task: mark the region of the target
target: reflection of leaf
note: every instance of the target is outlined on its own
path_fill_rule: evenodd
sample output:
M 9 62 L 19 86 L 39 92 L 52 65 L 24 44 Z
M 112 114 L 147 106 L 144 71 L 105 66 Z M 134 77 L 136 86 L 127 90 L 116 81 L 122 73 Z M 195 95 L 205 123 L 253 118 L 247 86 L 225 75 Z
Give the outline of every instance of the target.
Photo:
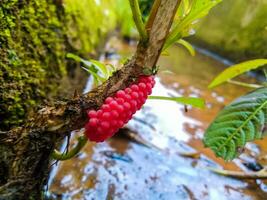
M 184 12 L 179 9 L 178 14 L 180 15 L 176 21 L 174 23 L 174 27 L 169 35 L 165 44 L 165 49 L 172 45 L 173 44 L 178 40 L 183 37 L 188 36 L 188 32 L 192 29 L 193 24 L 199 19 L 205 16 L 209 13 L 210 9 L 212 8 L 222 1 L 223 0 L 192 0 L 192 2 L 190 8 L 190 12 L 188 12 L 188 14 Z
M 204 100 L 200 98 L 190 97 L 172 97 L 156 96 L 149 96 L 149 99 L 154 100 L 163 100 L 174 101 L 178 103 L 186 105 L 190 105 L 194 107 L 200 108 L 204 108 L 205 106 L 205 102 Z
M 224 158 L 226 160 L 231 160 L 236 157 L 238 150 L 244 146 L 246 142 L 261 138 L 266 130 L 265 129 L 267 122 L 267 88 L 260 88 L 238 99 L 229 105 L 224 108 L 218 115 L 206 131 L 204 139 L 204 144 L 209 147 L 215 152 L 217 156 Z
M 230 67 L 225 70 L 215 78 L 209 86 L 209 88 L 212 88 L 217 86 L 237 76 L 253 69 L 255 69 L 267 64 L 267 59 L 255 59 L 257 60 L 252 60 L 248 61 L 238 64 L 234 65 Z
M 177 41 L 177 43 L 183 45 L 188 51 L 191 55 L 191 56 L 195 56 L 195 50 L 193 46 L 188 42 L 182 39 L 181 39 Z

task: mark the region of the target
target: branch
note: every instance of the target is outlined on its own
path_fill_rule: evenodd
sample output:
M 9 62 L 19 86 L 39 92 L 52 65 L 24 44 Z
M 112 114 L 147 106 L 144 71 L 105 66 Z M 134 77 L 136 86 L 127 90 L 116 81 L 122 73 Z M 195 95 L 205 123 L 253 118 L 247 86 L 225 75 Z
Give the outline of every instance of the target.
M 0 187 L 0 199 L 2 194 L 7 194 L 15 199 L 26 199 L 28 194 L 41 190 L 44 184 L 48 173 L 50 156 L 58 141 L 59 141 L 71 131 L 82 128 L 88 120 L 87 111 L 92 109 L 97 110 L 103 103 L 106 98 L 113 95 L 119 90 L 127 87 L 142 75 L 144 67 L 152 69 L 157 62 L 166 38 L 169 32 L 173 19 L 178 7 L 180 0 L 165 0 L 160 3 L 154 18 L 151 24 L 150 32 L 148 37 L 149 39 L 146 44 L 141 41 L 138 45 L 136 53 L 128 63 L 121 69 L 114 73 L 112 77 L 100 86 L 88 93 L 63 102 L 57 102 L 53 105 L 48 105 L 39 110 L 23 127 L 17 129 L 13 129 L 8 132 L 5 137 L 0 134 L 0 146 L 3 151 L 0 151 L 0 160 L 1 166 L 4 170 L 8 165 L 8 172 Z M 24 179 L 19 188 L 12 185 L 8 184 L 9 181 L 18 180 L 18 177 Z M 9 194 L 8 191 L 15 191 Z M 15 198 L 19 194 L 19 198 Z
M 145 28 L 145 26 L 142 19 L 142 15 L 140 9 L 138 0 L 129 0 L 131 9 L 132 11 L 134 21 L 137 29 L 140 35 L 140 39 L 142 42 L 146 42 L 148 38 L 147 32 Z
M 121 69 L 114 73 L 110 79 L 100 86 L 88 93 L 57 106 L 45 108 L 39 112 L 39 117 L 42 119 L 35 119 L 35 121 L 45 122 L 50 121 L 46 126 L 48 130 L 61 134 L 73 130 L 79 129 L 84 126 L 88 119 L 87 118 L 86 111 L 92 109 L 97 110 L 103 103 L 106 98 L 115 94 L 119 90 L 125 88 L 136 80 L 143 74 L 144 67 L 152 69 L 156 65 L 166 38 L 172 25 L 173 19 L 179 4 L 181 0 L 166 0 L 161 2 L 154 17 L 149 36 L 149 40 L 147 44 L 140 42 L 138 45 L 136 53 L 130 61 Z M 36 127 L 36 122 L 34 123 Z

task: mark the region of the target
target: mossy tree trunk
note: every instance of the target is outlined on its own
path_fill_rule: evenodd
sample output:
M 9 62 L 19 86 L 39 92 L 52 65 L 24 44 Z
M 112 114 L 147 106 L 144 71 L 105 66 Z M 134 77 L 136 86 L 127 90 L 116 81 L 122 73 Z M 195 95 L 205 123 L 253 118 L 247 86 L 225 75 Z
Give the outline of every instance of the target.
M 156 11 L 150 16 L 148 26 L 146 27 L 149 32 L 149 39 L 147 43 L 142 42 L 138 45 L 136 53 L 128 63 L 121 69 L 114 73 L 112 77 L 102 85 L 98 87 L 89 93 L 64 101 L 58 102 L 53 102 L 53 104 L 42 107 L 26 121 L 22 127 L 0 132 L 0 199 L 10 199 L 14 200 L 27 199 L 42 199 L 42 190 L 47 180 L 50 162 L 50 156 L 57 142 L 66 136 L 70 131 L 82 128 L 87 120 L 86 110 L 91 109 L 98 109 L 103 103 L 106 97 L 113 95 L 117 91 L 126 87 L 132 83 L 143 74 L 144 66 L 151 69 L 155 66 L 166 38 L 168 34 L 175 14 L 180 3 L 180 0 L 170 0 L 160 1 L 156 0 L 158 3 L 152 8 Z
M 40 199 L 42 190 L 49 172 L 49 155 L 55 144 L 67 134 L 57 135 L 50 135 L 45 131 L 32 129 L 29 134 L 24 135 L 27 127 L 31 126 L 29 119 L 34 118 L 38 109 L 45 103 L 54 104 L 54 100 L 56 96 L 67 98 L 73 95 L 75 90 L 82 91 L 88 75 L 78 68 L 76 63 L 70 61 L 66 61 L 65 57 L 66 53 L 70 52 L 88 56 L 93 49 L 93 42 L 90 42 L 90 46 L 83 43 L 90 41 L 90 35 L 96 38 L 105 34 L 108 29 L 87 31 L 88 35 L 83 35 L 82 40 L 76 37 L 81 36 L 82 31 L 77 29 L 78 35 L 73 36 L 70 32 L 69 28 L 73 21 L 82 21 L 80 12 L 71 12 L 71 7 L 66 11 L 61 1 L 51 0 L 2 0 L 0 3 L 0 199 L 35 199 Z M 91 24 L 87 24 L 82 27 L 76 27 L 74 28 L 87 29 Z M 77 6 L 75 11 L 80 11 Z M 15 128 L 20 126 L 23 125 L 23 128 Z M 72 25 L 71 31 L 75 31 Z M 100 22 L 98 26 L 103 25 Z

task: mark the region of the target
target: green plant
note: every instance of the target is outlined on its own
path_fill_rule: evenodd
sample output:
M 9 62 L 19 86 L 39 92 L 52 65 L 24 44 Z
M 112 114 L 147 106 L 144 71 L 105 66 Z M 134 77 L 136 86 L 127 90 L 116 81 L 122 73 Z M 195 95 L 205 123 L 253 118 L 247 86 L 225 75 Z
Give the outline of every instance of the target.
M 101 84 L 108 79 L 112 75 L 115 70 L 115 68 L 113 65 L 109 64 L 105 64 L 99 61 L 92 59 L 86 60 L 74 54 L 70 53 L 69 52 L 66 56 L 67 58 L 72 59 L 82 64 L 82 68 L 86 71 L 91 75 L 93 76 L 94 83 L 96 86 Z
M 212 149 L 216 155 L 225 159 L 226 160 L 231 160 L 237 156 L 240 151 L 239 150 L 243 148 L 247 142 L 262 138 L 266 132 L 267 128 L 267 92 L 266 81 L 260 85 L 254 85 L 233 81 L 235 82 L 230 81 L 230 83 L 256 88 L 251 92 L 239 98 L 223 109 L 209 127 L 206 131 L 204 139 L 204 144 Z M 228 68 L 218 76 L 214 80 L 209 86 L 209 88 L 215 87 L 225 82 L 229 82 L 229 80 L 241 74 L 250 70 L 265 66 L 267 63 L 267 59 L 258 59 L 241 63 Z M 264 72 L 266 76 L 266 71 L 264 68 Z
M 178 10 L 176 19 L 173 26 L 172 30 L 167 37 L 163 51 L 173 44 L 177 43 L 182 45 L 186 47 L 193 56 L 195 52 L 192 46 L 181 38 L 188 36 L 191 29 L 194 23 L 194 21 L 208 14 L 208 11 L 214 6 L 222 0 L 205 0 L 203 3 L 203 0 L 191 0 L 193 1 L 186 0 L 180 1 Z M 160 0 L 155 0 L 149 16 L 145 23 L 144 21 L 138 0 L 129 0 L 129 3 L 132 13 L 133 20 L 138 31 L 140 37 L 140 41 L 141 45 L 148 46 L 150 42 L 149 34 L 152 25 L 151 23 L 155 18 L 161 2 Z M 110 65 L 107 65 L 95 60 L 85 60 L 73 54 L 68 54 L 67 57 L 72 59 L 83 64 L 83 68 L 90 74 L 94 77 L 94 81 L 95 81 L 97 85 L 104 82 L 111 76 L 114 69 L 108 69 Z M 150 99 L 155 100 L 155 99 L 162 100 L 174 101 L 182 104 L 194 106 L 199 108 L 203 108 L 205 104 L 204 100 L 199 98 L 183 97 L 173 97 L 151 96 Z M 63 153 L 61 156 L 61 153 L 55 150 L 53 155 L 55 159 L 63 160 L 71 158 L 76 155 L 79 151 L 80 147 L 84 146 L 84 140 L 79 140 L 74 150 L 69 151 L 72 153 Z M 158 66 L 153 66 L 150 68 L 143 66 L 143 75 L 149 75 L 156 74 L 158 70 Z
M 165 41 L 164 49 L 166 49 L 173 44 L 183 38 L 191 35 L 195 33 L 194 28 L 197 22 L 208 14 L 211 8 L 212 8 L 222 1 L 223 0 L 183 0 L 177 12 L 173 27 L 168 37 L 166 43 Z

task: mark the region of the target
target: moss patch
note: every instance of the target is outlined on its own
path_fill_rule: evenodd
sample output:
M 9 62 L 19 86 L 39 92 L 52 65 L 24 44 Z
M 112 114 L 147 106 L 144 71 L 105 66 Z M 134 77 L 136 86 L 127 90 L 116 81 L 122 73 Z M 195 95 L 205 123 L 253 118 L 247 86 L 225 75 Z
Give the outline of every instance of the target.
M 99 6 L 94 0 L 82 1 L 68 0 L 64 1 L 46 0 L 2 0 L 0 6 L 0 101 L 0 130 L 7 130 L 14 126 L 22 124 L 26 116 L 30 111 L 35 109 L 37 105 L 54 96 L 57 94 L 60 82 L 67 73 L 67 62 L 65 58 L 66 53 L 71 52 L 84 55 L 88 55 L 100 41 L 100 38 L 115 26 L 116 12 L 102 9 L 113 5 L 109 1 L 105 0 Z

